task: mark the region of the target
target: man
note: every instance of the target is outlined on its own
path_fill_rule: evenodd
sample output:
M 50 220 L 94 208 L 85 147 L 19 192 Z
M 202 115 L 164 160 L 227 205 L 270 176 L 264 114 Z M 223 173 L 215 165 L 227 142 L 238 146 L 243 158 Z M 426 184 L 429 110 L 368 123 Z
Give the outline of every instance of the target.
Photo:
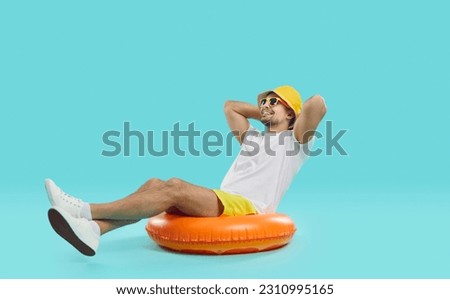
M 119 200 L 100 204 L 87 203 L 63 192 L 51 179 L 45 181 L 47 193 L 52 206 L 48 213 L 49 221 L 56 232 L 83 254 L 91 256 L 96 254 L 99 244 L 100 236 L 114 229 L 166 212 L 205 217 L 242 215 L 274 212 L 293 178 L 307 157 L 307 153 L 312 144 L 314 132 L 326 112 L 325 100 L 318 95 L 312 97 L 302 106 L 301 96 L 292 86 L 281 86 L 258 95 L 256 106 L 245 102 L 227 101 L 224 108 L 226 117 L 230 128 L 241 145 L 241 151 L 226 175 L 219 189 L 210 189 L 194 185 L 176 178 L 165 181 L 154 178 L 150 179 L 135 192 Z M 259 119 L 267 129 L 263 133 L 250 126 L 249 119 Z

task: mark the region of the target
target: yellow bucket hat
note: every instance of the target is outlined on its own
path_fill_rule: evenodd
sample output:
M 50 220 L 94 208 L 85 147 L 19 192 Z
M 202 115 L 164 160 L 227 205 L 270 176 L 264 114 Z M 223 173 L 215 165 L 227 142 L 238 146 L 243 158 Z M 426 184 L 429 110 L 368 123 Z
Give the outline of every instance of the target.
M 294 88 L 293 87 L 288 85 L 283 85 L 285 86 L 280 86 L 272 90 L 269 90 L 262 93 L 258 95 L 257 99 L 258 101 L 258 106 L 260 100 L 265 97 L 270 93 L 272 92 L 278 95 L 283 101 L 287 103 L 289 107 L 293 110 L 297 118 L 302 108 L 302 101 L 300 93 Z

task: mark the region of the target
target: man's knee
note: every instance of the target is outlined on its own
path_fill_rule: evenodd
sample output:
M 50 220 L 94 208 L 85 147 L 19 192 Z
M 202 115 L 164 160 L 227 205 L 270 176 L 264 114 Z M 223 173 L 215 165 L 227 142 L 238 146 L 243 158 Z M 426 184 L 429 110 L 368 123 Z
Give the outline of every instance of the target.
M 172 197 L 178 198 L 183 196 L 183 189 L 184 191 L 183 185 L 186 183 L 182 180 L 177 178 L 171 178 L 165 182 L 166 186 Z
M 174 187 L 178 187 L 182 185 L 184 183 L 181 179 L 175 178 L 171 178 L 166 182 L 168 186 Z
M 158 185 L 162 185 L 160 184 L 164 182 L 163 181 L 157 178 L 152 178 L 148 180 L 144 185 L 148 188 L 152 188 Z

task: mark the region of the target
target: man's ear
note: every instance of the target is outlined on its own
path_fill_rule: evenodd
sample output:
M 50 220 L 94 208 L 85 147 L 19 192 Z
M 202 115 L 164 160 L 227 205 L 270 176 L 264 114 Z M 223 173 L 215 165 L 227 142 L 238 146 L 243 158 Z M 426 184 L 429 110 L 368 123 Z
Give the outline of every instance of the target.
M 295 115 L 294 111 L 290 110 L 287 115 L 288 119 L 290 120 L 295 117 Z
M 287 117 L 289 120 L 289 125 L 288 129 L 292 129 L 294 125 L 296 117 L 295 118 L 295 114 L 293 110 L 290 110 L 288 113 Z

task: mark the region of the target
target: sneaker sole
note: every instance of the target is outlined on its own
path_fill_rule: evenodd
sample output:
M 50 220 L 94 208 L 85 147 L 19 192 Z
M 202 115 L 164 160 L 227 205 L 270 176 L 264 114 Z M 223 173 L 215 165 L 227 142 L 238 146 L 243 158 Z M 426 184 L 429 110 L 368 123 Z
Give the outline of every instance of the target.
M 67 221 L 64 218 L 57 210 L 52 208 L 48 212 L 48 216 L 50 223 L 52 227 L 56 232 L 56 233 L 68 242 L 73 246 L 81 253 L 87 256 L 95 256 L 95 251 L 77 237 Z

